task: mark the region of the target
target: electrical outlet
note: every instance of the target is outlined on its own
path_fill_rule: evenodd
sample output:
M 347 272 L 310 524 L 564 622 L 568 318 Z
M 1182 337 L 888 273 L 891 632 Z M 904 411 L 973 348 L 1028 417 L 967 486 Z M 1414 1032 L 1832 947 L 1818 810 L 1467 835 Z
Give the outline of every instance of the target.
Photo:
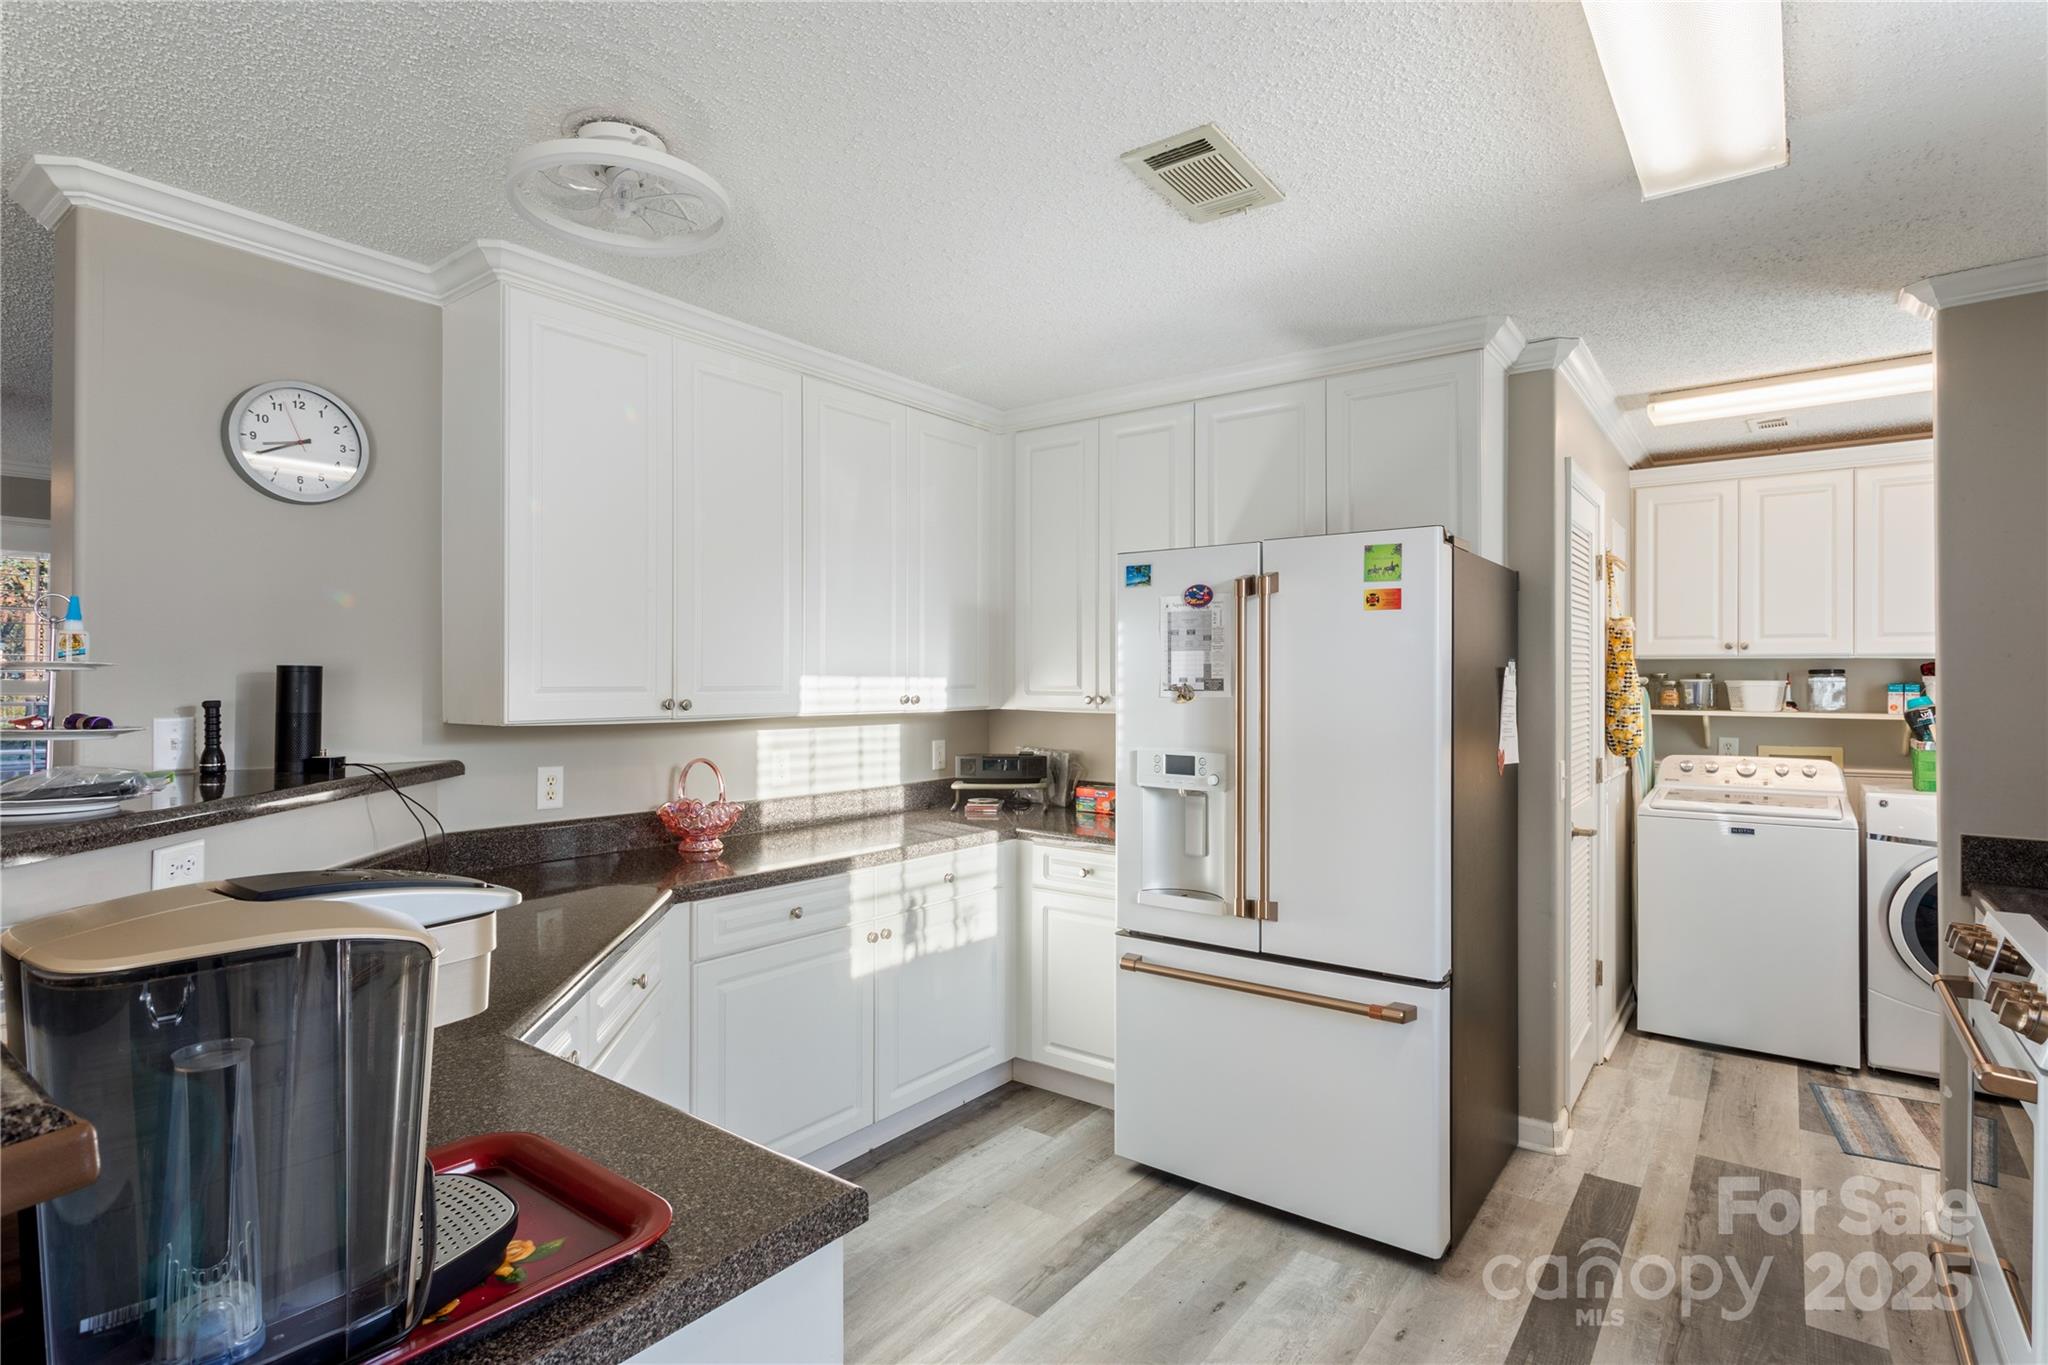
M 537 769 L 537 809 L 560 809 L 564 803 L 564 769 L 560 766 L 546 766 Z
M 1719 754 L 1726 756 L 1736 756 L 1741 754 L 1740 740 L 1734 737 L 1723 736 L 1717 741 Z
M 193 718 L 187 717 L 156 717 L 152 723 L 152 769 L 160 771 L 182 771 L 191 767 L 194 727 Z
M 153 890 L 197 883 L 204 879 L 204 840 L 194 840 L 153 850 L 151 884 Z
M 934 772 L 944 772 L 946 763 L 946 748 L 944 739 L 933 739 L 931 743 L 931 767 Z

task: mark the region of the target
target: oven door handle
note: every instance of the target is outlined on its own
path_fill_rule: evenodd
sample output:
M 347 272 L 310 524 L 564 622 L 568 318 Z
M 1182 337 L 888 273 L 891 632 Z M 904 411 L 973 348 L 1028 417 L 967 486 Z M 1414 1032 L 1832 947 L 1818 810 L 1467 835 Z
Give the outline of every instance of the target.
M 1928 1250 L 1936 1284 L 1936 1299 L 1947 1315 L 1958 1365 L 1977 1365 L 1977 1358 L 1969 1338 L 1954 1275 L 1974 1273 L 1973 1259 L 1965 1247 L 1933 1239 L 1929 1244 Z
M 1944 1007 L 1950 1030 L 1966 1052 L 1974 1084 L 1987 1094 L 2033 1104 L 2038 1102 L 2038 1079 L 2033 1074 L 1994 1063 L 1985 1051 L 1963 1009 L 1962 1000 L 1976 997 L 1974 985 L 1968 976 L 1936 975 L 1934 988 Z

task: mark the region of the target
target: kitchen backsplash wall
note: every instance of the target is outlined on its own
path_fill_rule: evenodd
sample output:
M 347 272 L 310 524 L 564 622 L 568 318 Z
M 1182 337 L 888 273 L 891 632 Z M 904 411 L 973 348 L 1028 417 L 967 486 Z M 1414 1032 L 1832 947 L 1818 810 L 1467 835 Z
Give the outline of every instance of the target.
M 629 811 L 661 800 L 677 764 L 701 753 L 722 766 L 732 795 L 747 799 L 900 784 L 932 777 L 931 741 L 944 740 L 948 756 L 988 746 L 987 713 L 823 720 L 503 729 L 440 724 L 440 310 L 93 209 L 75 210 L 59 226 L 56 463 L 52 489 L 58 587 L 84 594 L 95 654 L 120 665 L 82 680 L 71 705 L 146 726 L 150 717 L 191 711 L 202 698 L 223 698 L 233 765 L 270 766 L 273 669 L 280 661 L 326 666 L 325 742 L 331 751 L 361 758 L 448 756 L 463 759 L 469 771 L 437 792 L 442 820 L 460 828 Z M 346 397 L 371 430 L 372 468 L 359 491 L 328 506 L 290 506 L 261 496 L 237 479 L 219 448 L 221 414 L 234 396 L 259 381 L 284 377 L 319 383 Z M 535 810 L 537 765 L 566 767 L 563 809 Z M 109 741 L 96 757 L 149 767 L 148 735 Z M 637 591 L 637 584 L 590 583 L 591 592 Z M 708 774 L 696 774 L 694 792 L 709 794 Z
M 1079 754 L 1083 777 L 1115 782 L 1115 722 L 1114 715 L 1064 712 L 997 711 L 989 713 L 988 749 L 992 752 L 1013 752 L 1026 745 L 1069 750 Z
M 1654 716 L 1652 734 L 1657 756 L 1714 752 L 1723 737 L 1735 738 L 1744 754 L 1756 754 L 1758 744 L 1842 747 L 1847 768 L 1906 771 L 1909 765 L 1901 744 L 1906 734 L 1902 723 L 1821 719 L 1710 717 L 1714 746 L 1704 743 L 1701 722 L 1688 716 Z M 1919 661 L 1863 658 L 1752 660 L 1705 657 L 1697 659 L 1655 659 L 1640 662 L 1645 677 L 1656 671 L 1681 677 L 1705 671 L 1715 674 L 1717 708 L 1727 708 L 1727 679 L 1792 679 L 1791 700 L 1802 710 L 1807 709 L 1806 675 L 1809 668 L 1843 668 L 1847 676 L 1847 712 L 1883 712 L 1886 708 L 1886 684 L 1919 681 Z

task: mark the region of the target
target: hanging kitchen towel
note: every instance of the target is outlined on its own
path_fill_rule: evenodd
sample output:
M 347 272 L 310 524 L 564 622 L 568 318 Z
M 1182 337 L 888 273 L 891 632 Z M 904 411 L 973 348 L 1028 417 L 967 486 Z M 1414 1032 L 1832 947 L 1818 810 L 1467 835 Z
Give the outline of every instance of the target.
M 1632 759 L 1642 748 L 1644 743 L 1643 693 L 1636 661 L 1635 640 L 1632 617 L 1616 616 L 1608 618 L 1606 648 L 1606 738 L 1608 750 L 1619 756 Z

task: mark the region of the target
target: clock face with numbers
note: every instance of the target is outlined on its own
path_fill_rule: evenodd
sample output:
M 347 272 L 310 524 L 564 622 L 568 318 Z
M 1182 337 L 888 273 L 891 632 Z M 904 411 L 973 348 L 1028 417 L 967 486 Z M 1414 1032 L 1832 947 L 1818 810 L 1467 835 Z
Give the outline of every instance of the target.
M 227 457 L 241 477 L 263 493 L 291 503 L 320 503 L 335 500 L 353 491 L 366 477 L 369 454 L 367 434 L 361 419 L 338 396 L 316 385 L 294 381 L 271 381 L 252 387 L 232 404 L 223 418 L 223 436 Z

